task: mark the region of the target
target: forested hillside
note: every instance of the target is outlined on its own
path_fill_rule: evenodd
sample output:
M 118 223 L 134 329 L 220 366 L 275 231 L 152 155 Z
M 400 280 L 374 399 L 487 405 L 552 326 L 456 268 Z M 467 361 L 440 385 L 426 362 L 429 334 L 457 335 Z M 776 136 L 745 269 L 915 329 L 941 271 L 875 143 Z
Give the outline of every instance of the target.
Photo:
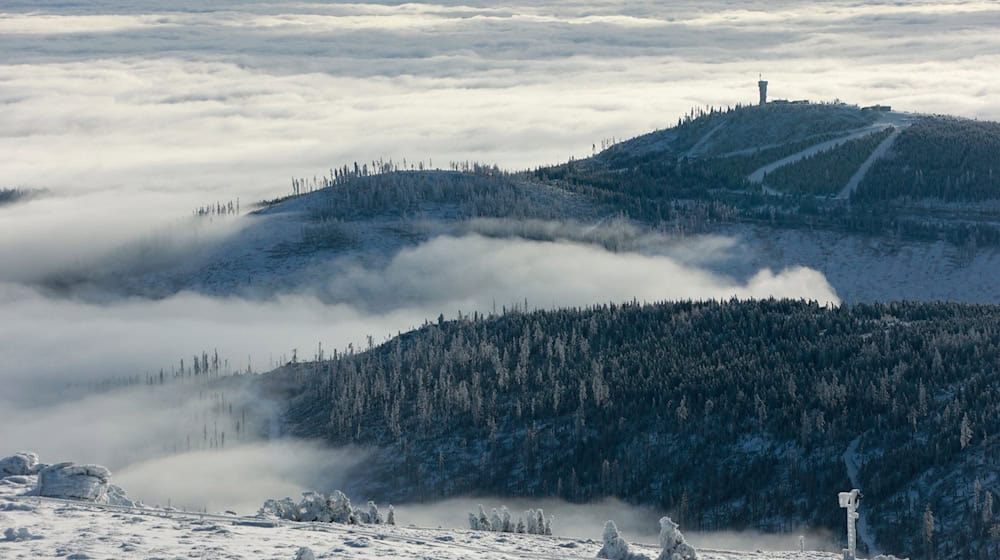
M 758 189 L 747 181 L 747 176 L 755 169 L 820 143 L 831 140 L 872 123 L 875 115 L 844 104 L 779 103 L 774 105 L 694 110 L 675 127 L 641 136 L 612 146 L 590 159 L 536 169 L 535 177 L 576 185 L 582 184 L 620 193 L 646 197 L 707 198 L 710 191 L 741 191 Z
M 766 184 L 784 193 L 794 193 L 810 195 L 835 195 L 848 183 L 852 176 L 878 145 L 894 131 L 891 126 L 881 131 L 870 134 L 864 137 L 848 141 L 837 147 L 805 158 L 793 164 L 781 167 L 766 176 Z
M 877 115 L 843 103 L 796 103 L 778 102 L 762 106 L 756 105 L 748 106 L 694 108 L 672 128 L 653 132 L 614 145 L 600 153 L 595 159 L 611 167 L 625 167 L 632 158 L 656 155 L 722 157 L 744 151 L 750 153 L 771 147 L 810 140 L 826 135 L 863 127 L 872 123 Z
M 685 231 L 706 231 L 719 222 L 744 222 L 783 228 L 817 228 L 855 234 L 896 237 L 912 242 L 946 241 L 958 247 L 995 247 L 1000 245 L 1000 231 L 995 204 L 964 208 L 942 205 L 953 202 L 994 202 L 1000 198 L 1000 171 L 993 169 L 1000 150 L 1000 124 L 953 118 L 865 111 L 845 104 L 777 103 L 770 105 L 694 111 L 678 125 L 611 146 L 593 157 L 534 170 L 534 177 L 544 183 L 595 196 L 612 205 L 628 217 Z M 894 129 L 901 132 L 882 157 L 874 160 L 847 202 L 828 198 L 842 191 L 880 143 L 890 137 Z M 767 172 L 763 186 L 748 179 L 753 172 L 797 154 L 805 156 Z M 889 119 L 879 124 L 872 124 L 878 118 Z
M 293 287 L 311 289 L 347 261 L 379 263 L 437 236 L 472 233 L 523 238 L 540 220 L 592 230 L 612 222 L 679 240 L 702 234 L 760 238 L 762 242 L 745 250 L 755 269 L 738 262 L 719 266 L 718 273 L 740 276 L 768 268 L 805 265 L 839 279 L 835 288 L 854 301 L 901 299 L 945 299 L 978 302 L 997 301 L 975 277 L 991 275 L 1000 241 L 1000 205 L 990 190 L 990 132 L 999 124 L 870 111 L 846 104 L 778 103 L 766 106 L 694 110 L 676 126 L 612 145 L 588 158 L 517 173 L 474 162 L 452 162 L 448 170 L 430 169 L 430 164 L 384 160 L 332 167 L 327 175 L 293 179 L 291 195 L 264 202 L 245 220 L 233 220 L 240 231 L 198 257 L 150 261 L 144 256 L 165 250 L 154 240 L 137 243 L 101 266 L 56 272 L 40 281 L 43 287 L 62 292 L 99 285 L 126 293 L 159 297 L 182 290 L 259 295 Z M 889 192 L 901 183 L 936 174 L 963 204 L 943 203 L 940 192 L 930 190 L 899 196 Z M 899 266 L 885 265 L 883 279 L 873 281 L 863 263 L 881 259 L 886 250 Z M 505 221 L 492 232 L 481 232 L 473 222 L 481 217 Z M 891 177 L 877 187 L 887 199 L 871 199 L 880 172 Z M 829 197 L 854 185 L 861 184 L 849 200 Z M 910 160 L 922 161 L 926 154 L 929 165 L 918 170 Z M 874 161 L 866 176 L 858 171 Z
M 0 206 L 21 202 L 43 194 L 41 190 L 33 189 L 5 188 L 0 188 Z
M 537 219 L 541 220 L 594 219 L 613 211 L 609 206 L 599 209 L 589 198 L 537 184 L 527 184 L 524 179 L 491 167 L 477 165 L 465 171 L 390 171 L 365 175 L 345 175 L 324 179 L 327 187 L 300 196 L 263 203 L 258 213 L 264 215 L 293 211 L 302 212 L 305 219 L 301 229 L 301 239 L 283 244 L 274 251 L 307 254 L 323 251 L 338 253 L 365 248 L 376 237 L 357 225 L 381 224 L 381 234 L 392 238 L 391 245 L 403 246 L 426 238 L 426 221 L 453 222 L 481 218 Z
M 952 202 L 974 202 L 1000 198 L 1000 123 L 984 122 L 948 117 L 923 118 L 901 134 L 892 149 L 892 156 L 876 163 L 854 197 L 860 201 L 876 201 L 903 198 L 915 199 L 932 198 Z
M 994 521 L 983 503 L 997 491 L 995 434 L 999 429 L 1000 310 L 996 307 L 905 303 L 824 308 L 810 303 L 786 301 L 730 302 L 614 306 L 469 317 L 432 324 L 362 353 L 339 354 L 319 362 L 290 365 L 267 377 L 288 392 L 287 420 L 294 435 L 379 446 L 383 451 L 364 467 L 365 491 L 418 499 L 472 493 L 559 497 L 581 501 L 612 495 L 672 511 L 688 527 L 707 530 L 750 527 L 771 531 L 792 531 L 802 524 L 839 530 L 842 515 L 833 494 L 850 486 L 843 456 L 855 439 L 859 445 L 860 478 L 873 526 L 882 549 L 909 554 L 922 553 L 922 516 L 929 505 L 938 517 L 938 552 L 979 550 Z

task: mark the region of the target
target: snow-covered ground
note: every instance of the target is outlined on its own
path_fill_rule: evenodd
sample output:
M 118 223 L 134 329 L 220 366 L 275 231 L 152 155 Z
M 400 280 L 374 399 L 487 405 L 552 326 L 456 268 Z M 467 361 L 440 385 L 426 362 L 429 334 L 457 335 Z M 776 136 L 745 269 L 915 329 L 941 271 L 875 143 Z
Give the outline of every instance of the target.
M 943 300 L 970 303 L 1000 303 L 1000 285 L 993 281 L 1000 273 L 1000 252 L 985 247 L 968 253 L 946 242 L 920 242 L 806 229 L 783 229 L 754 226 L 736 225 L 721 227 L 717 233 L 732 239 L 735 250 L 707 266 L 713 271 L 739 278 L 754 274 L 763 268 L 779 270 L 792 266 L 805 266 L 821 272 L 843 301 L 852 303 L 903 300 L 932 301 Z
M 364 560 L 389 558 L 414 559 L 593 559 L 601 547 L 600 534 L 588 539 L 385 525 L 346 525 L 330 523 L 301 523 L 153 508 L 122 507 L 56 499 L 16 496 L 30 488 L 31 477 L 24 477 L 26 483 L 0 484 L 0 530 L 26 528 L 29 535 L 9 541 L 0 536 L 0 559 L 64 558 L 69 559 L 139 558 L 294 559 L 300 548 L 307 547 L 319 558 L 338 558 Z M 839 555 L 823 552 L 744 552 L 700 550 L 701 560 L 835 560 Z M 655 559 L 660 552 L 658 546 L 629 543 L 632 551 Z
M 718 124 L 709 131 L 689 150 L 681 157 L 689 158 L 701 156 L 707 144 L 723 126 L 727 123 L 725 121 Z

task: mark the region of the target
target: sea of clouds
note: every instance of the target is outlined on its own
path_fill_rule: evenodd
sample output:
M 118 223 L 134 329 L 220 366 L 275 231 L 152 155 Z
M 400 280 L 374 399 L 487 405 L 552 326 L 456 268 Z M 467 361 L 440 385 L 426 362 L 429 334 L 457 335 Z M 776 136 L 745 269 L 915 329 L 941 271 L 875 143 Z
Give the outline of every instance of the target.
M 172 429 L 176 413 L 150 413 L 158 398 L 131 391 L 125 399 L 104 394 L 82 397 L 70 389 L 104 379 L 152 374 L 193 353 L 217 348 L 239 368 L 266 369 L 297 350 L 307 357 L 321 341 L 330 349 L 385 338 L 431 318 L 527 299 L 532 307 L 601 303 L 610 300 L 789 296 L 838 301 L 822 275 L 807 269 L 767 272 L 739 281 L 710 274 L 675 246 L 672 254 L 619 254 L 576 243 L 498 240 L 474 236 L 440 238 L 396 256 L 383 268 L 354 267 L 324 282 L 324 291 L 342 295 L 336 303 L 297 291 L 262 300 L 211 297 L 184 292 L 159 301 L 137 298 L 80 301 L 36 288 L 39 280 L 100 261 L 134 239 L 162 236 L 174 260 L 197 254 L 200 247 L 241 231 L 240 219 L 209 228 L 193 225 L 190 215 L 198 205 L 240 199 L 243 204 L 288 193 L 291 177 L 313 177 L 345 163 L 389 157 L 446 167 L 450 161 L 476 160 L 518 170 L 591 154 L 592 146 L 670 126 L 691 108 L 754 102 L 758 72 L 770 81 L 771 97 L 890 104 L 900 110 L 1000 119 L 1000 6 L 994 2 L 689 1 L 319 3 L 270 1 L 160 2 L 12 0 L 0 4 L 0 188 L 46 189 L 38 199 L 0 207 L 0 439 L 4 447 L 37 447 L 51 458 L 102 462 L 167 461 L 152 450 L 147 456 L 129 451 Z M 181 469 L 170 461 L 135 465 L 135 478 L 155 477 L 153 465 Z M 195 414 L 181 402 L 169 410 Z

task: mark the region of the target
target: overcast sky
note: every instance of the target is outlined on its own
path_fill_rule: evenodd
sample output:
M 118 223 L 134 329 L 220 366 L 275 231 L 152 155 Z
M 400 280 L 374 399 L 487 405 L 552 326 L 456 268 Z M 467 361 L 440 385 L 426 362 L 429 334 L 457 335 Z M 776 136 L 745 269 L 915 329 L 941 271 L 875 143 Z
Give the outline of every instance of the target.
M 154 189 L 189 195 L 258 197 L 287 190 L 290 176 L 312 176 L 339 164 L 383 156 L 436 161 L 475 159 L 518 169 L 584 155 L 603 138 L 631 136 L 670 125 L 691 106 L 755 101 L 758 72 L 770 80 L 771 96 L 891 104 L 900 109 L 1000 119 L 1000 45 L 1000 4 L 993 2 L 720 1 L 692 2 L 496 2 L 386 3 L 214 2 L 211 10 L 201 2 L 6 2 L 0 9 L 0 179 L 4 184 L 65 190 Z

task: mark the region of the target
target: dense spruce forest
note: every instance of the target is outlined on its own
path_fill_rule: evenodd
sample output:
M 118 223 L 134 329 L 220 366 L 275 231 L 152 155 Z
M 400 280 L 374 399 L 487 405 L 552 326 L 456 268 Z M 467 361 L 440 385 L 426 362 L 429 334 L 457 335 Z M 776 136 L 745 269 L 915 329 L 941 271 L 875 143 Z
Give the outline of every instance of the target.
M 336 353 L 308 363 L 287 364 L 264 379 L 289 400 L 285 416 L 294 435 L 324 438 L 335 444 L 365 444 L 381 449 L 360 474 L 366 493 L 414 500 L 473 493 L 527 496 L 556 496 L 579 502 L 610 495 L 668 510 L 687 528 L 703 530 L 754 528 L 769 531 L 792 531 L 803 526 L 841 531 L 843 511 L 837 508 L 835 493 L 850 487 L 844 454 L 856 448 L 869 519 L 882 550 L 914 555 L 924 554 L 923 515 L 928 506 L 937 516 L 936 552 L 980 559 L 996 530 L 991 504 L 998 490 L 996 433 L 1000 430 L 1000 307 L 937 303 L 899 303 L 825 308 L 807 301 L 762 301 L 605 305 L 592 308 L 463 316 L 453 322 L 442 319 L 363 352 Z
M 781 192 L 816 195 L 835 195 L 848 183 L 852 176 L 871 154 L 875 148 L 896 129 L 888 127 L 881 131 L 843 143 L 835 148 L 809 156 L 793 164 L 781 167 L 766 176 L 765 182 Z
M 947 117 L 928 117 L 920 120 L 903 132 L 893 147 L 892 156 L 876 162 L 854 197 L 860 201 L 880 201 L 901 198 L 919 199 L 933 198 L 951 202 L 975 202 L 1000 198 L 1000 123 L 978 121 Z

